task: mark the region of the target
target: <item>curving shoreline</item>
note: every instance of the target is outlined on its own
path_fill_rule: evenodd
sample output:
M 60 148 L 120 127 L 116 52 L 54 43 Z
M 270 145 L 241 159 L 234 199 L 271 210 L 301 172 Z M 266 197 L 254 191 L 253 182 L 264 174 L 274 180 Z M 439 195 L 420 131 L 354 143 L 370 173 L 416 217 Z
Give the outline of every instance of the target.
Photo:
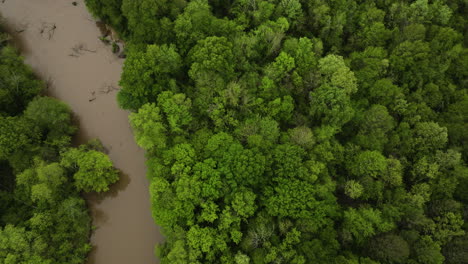
M 93 217 L 93 225 L 97 227 L 91 238 L 94 248 L 89 257 L 88 264 L 103 264 L 107 263 L 120 264 L 134 263 L 139 264 L 158 263 L 154 253 L 154 245 L 163 240 L 151 216 L 144 151 L 136 145 L 127 119 L 128 113 L 119 108 L 115 99 L 121 72 L 123 60 L 116 57 L 98 38 L 100 33 L 82 0 L 75 6 L 69 1 L 41 0 L 7 0 L 0 4 L 0 10 L 27 63 L 31 66 L 39 77 L 48 83 L 48 95 L 58 98 L 70 105 L 80 123 L 80 130 L 77 137 L 77 142 L 83 142 L 93 138 L 99 138 L 107 150 L 116 167 L 123 172 L 122 180 L 113 187 L 110 193 L 102 197 L 92 194 L 87 196 Z

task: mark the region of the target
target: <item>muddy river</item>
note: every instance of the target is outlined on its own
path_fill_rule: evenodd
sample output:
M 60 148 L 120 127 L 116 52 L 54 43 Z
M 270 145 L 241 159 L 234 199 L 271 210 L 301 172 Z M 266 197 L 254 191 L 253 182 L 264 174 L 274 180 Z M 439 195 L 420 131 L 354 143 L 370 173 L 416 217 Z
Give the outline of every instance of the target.
M 159 263 L 154 256 L 154 247 L 162 238 L 151 216 L 144 152 L 135 144 L 127 118 L 128 112 L 120 110 L 116 102 L 116 94 L 123 61 L 115 56 L 106 45 L 99 40 L 100 33 L 93 19 L 86 9 L 83 0 L 4 0 L 0 0 L 0 10 L 26 61 L 42 79 L 48 82 L 48 94 L 62 100 L 70 105 L 80 123 L 80 130 L 77 141 L 83 142 L 93 138 L 99 138 L 107 150 L 116 167 L 123 172 L 122 180 L 113 187 L 111 192 L 103 196 L 92 195 L 88 197 L 96 229 L 90 239 L 94 247 L 87 264 L 148 264 Z

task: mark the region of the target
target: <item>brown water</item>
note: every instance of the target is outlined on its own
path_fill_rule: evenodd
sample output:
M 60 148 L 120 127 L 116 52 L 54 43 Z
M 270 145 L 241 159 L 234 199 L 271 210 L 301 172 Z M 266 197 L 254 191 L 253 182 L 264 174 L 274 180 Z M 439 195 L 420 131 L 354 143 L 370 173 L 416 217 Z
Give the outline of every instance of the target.
M 77 6 L 72 5 L 73 0 L 0 0 L 0 10 L 26 61 L 42 79 L 48 81 L 48 94 L 64 101 L 69 104 L 80 122 L 80 130 L 78 139 L 81 143 L 92 138 L 99 138 L 108 151 L 116 167 L 124 173 L 122 180 L 112 188 L 111 192 L 104 196 L 92 195 L 88 197 L 96 229 L 91 238 L 94 249 L 89 258 L 88 264 L 152 264 L 158 262 L 154 256 L 154 247 L 162 238 L 151 217 L 150 205 L 144 153 L 134 142 L 133 136 L 127 120 L 128 113 L 119 109 L 115 99 L 122 67 L 123 60 L 117 58 L 98 38 L 100 33 L 93 19 L 86 9 L 83 0 L 76 0 Z

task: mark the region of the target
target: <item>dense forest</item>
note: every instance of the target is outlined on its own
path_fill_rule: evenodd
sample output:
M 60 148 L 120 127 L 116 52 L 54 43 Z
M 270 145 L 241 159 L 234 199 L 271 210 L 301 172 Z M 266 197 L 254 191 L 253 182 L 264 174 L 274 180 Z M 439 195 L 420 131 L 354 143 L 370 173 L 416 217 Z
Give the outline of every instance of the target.
M 114 27 L 125 41 L 127 53 L 118 101 L 122 108 L 132 110 L 130 120 L 137 142 L 147 153 L 153 213 L 156 223 L 162 227 L 166 240 L 157 250 L 162 263 L 173 264 L 194 263 L 278 263 L 371 264 L 382 263 L 459 264 L 468 263 L 468 88 L 468 2 L 464 0 L 208 0 L 85 0 L 92 14 Z
M 83 264 L 91 247 L 89 240 L 92 228 L 89 212 L 81 193 L 94 191 L 101 192 L 109 189 L 109 184 L 116 182 L 119 176 L 108 156 L 102 152 L 103 148 L 97 140 L 75 148 L 71 146 L 71 139 L 77 129 L 70 108 L 65 104 L 53 98 L 44 96 L 45 84 L 36 78 L 30 67 L 24 64 L 16 49 L 8 44 L 10 36 L 0 30 L 0 264 Z

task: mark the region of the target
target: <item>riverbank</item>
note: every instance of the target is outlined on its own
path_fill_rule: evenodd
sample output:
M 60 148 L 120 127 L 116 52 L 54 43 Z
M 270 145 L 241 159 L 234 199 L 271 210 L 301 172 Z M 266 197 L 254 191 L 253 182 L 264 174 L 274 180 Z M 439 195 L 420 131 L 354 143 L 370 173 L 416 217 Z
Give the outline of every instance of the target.
M 127 118 L 128 112 L 119 109 L 115 98 L 121 73 L 123 60 L 114 55 L 109 48 L 99 40 L 100 33 L 82 0 L 78 1 L 76 6 L 69 1 L 41 0 L 7 0 L 0 4 L 0 10 L 27 63 L 33 68 L 37 75 L 48 83 L 47 95 L 58 98 L 70 105 L 80 123 L 80 130 L 77 137 L 77 142 L 84 142 L 93 138 L 99 138 L 108 152 L 116 167 L 123 172 L 121 181 L 113 187 L 110 193 L 102 197 L 89 194 L 88 199 L 96 228 L 91 239 L 94 249 L 89 258 L 89 264 L 124 264 L 133 263 L 138 264 L 157 263 L 154 253 L 154 244 L 163 240 L 151 216 L 144 152 L 136 146 Z

